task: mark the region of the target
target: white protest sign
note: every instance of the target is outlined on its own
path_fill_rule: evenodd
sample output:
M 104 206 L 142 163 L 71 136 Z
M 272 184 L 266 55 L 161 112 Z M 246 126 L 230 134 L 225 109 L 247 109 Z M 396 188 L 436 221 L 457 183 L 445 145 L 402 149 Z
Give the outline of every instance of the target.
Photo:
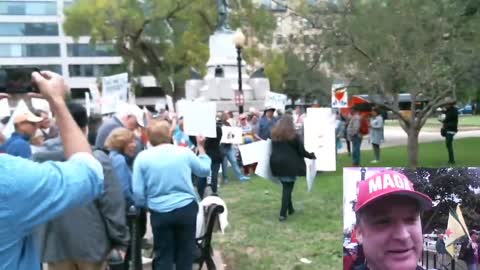
M 129 83 L 128 82 L 128 75 L 129 74 L 125 73 L 120 74 L 102 78 L 102 95 L 103 99 L 102 110 L 102 114 L 111 113 L 115 111 L 117 101 L 122 101 L 127 102 L 128 100 Z
M 90 99 L 90 95 L 86 92 L 84 92 L 85 98 L 85 105 L 87 113 L 87 116 L 90 117 L 92 108 Z
M 177 115 L 182 116 L 183 116 L 185 110 L 186 104 L 187 101 L 184 99 L 180 99 L 182 100 L 177 101 L 176 106 Z
M 0 99 L 0 118 L 6 117 L 10 116 L 10 108 L 9 103 L 7 98 L 3 98 L 5 99 Z
M 43 111 L 49 113 L 50 111 L 51 113 L 50 106 L 47 100 L 39 98 L 32 98 L 31 101 L 32 106 L 34 109 Z
M 315 160 L 307 159 L 305 157 L 306 169 L 306 174 L 307 188 L 308 192 L 311 192 L 313 185 L 314 180 L 316 176 L 317 170 L 316 166 L 316 162 Z
M 243 142 L 243 137 L 242 139 L 243 132 L 242 128 L 238 127 L 234 127 L 224 126 L 222 128 L 222 136 L 221 143 L 230 144 L 242 144 Z
M 317 171 L 336 171 L 335 131 L 336 123 L 335 115 L 330 108 L 308 108 L 306 117 L 304 120 L 304 141 L 306 150 L 310 152 L 314 152 L 317 158 L 316 161 Z
M 277 109 L 284 110 L 287 103 L 288 98 L 286 95 L 273 92 L 268 92 L 266 93 L 265 104 L 265 108 L 267 108 L 271 107 Z
M 14 121 L 15 117 L 22 113 L 27 112 L 29 111 L 28 107 L 25 102 L 24 100 L 20 100 L 18 103 L 16 108 L 4 129 L 2 133 L 8 139 L 15 130 L 14 125 Z
M 102 101 L 100 93 L 96 84 L 90 84 L 89 87 L 90 92 L 92 101 L 92 112 L 99 113 L 101 112 L 101 109 Z
M 166 98 L 161 98 L 157 99 L 157 100 L 155 104 L 155 110 L 159 112 L 166 109 L 167 103 Z
M 332 96 L 331 101 L 332 99 L 331 107 L 334 108 L 347 108 L 348 106 L 348 94 L 347 89 L 344 84 L 332 84 Z
M 258 147 L 256 150 L 256 154 L 259 158 L 259 160 L 257 166 L 255 170 L 255 174 L 266 179 L 268 179 L 274 182 L 275 183 L 279 184 L 279 182 L 273 175 L 271 171 L 270 164 L 270 158 L 272 150 L 272 145 L 271 140 L 267 140 L 262 144 L 258 145 Z
M 175 112 L 175 106 L 174 108 L 173 98 L 171 96 L 167 95 L 166 96 L 166 100 L 168 108 L 169 111 L 171 112 Z
M 262 158 L 258 153 L 258 149 L 263 149 L 266 147 L 265 144 L 268 144 L 268 141 L 262 140 L 263 141 L 259 141 L 248 144 L 239 145 L 239 149 L 241 156 L 243 165 L 248 165 L 259 162 Z
M 216 127 L 216 102 L 203 102 L 185 101 L 185 105 L 183 114 L 184 120 L 184 130 L 185 134 L 192 136 L 196 136 L 200 135 L 211 138 L 217 138 Z

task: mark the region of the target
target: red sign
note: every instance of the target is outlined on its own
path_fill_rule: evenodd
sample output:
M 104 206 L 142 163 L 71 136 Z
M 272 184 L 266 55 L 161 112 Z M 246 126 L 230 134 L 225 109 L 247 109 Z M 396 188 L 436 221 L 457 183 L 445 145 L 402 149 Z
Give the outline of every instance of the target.
M 236 106 L 243 106 L 244 104 L 244 97 L 243 93 L 240 93 L 240 91 L 235 91 L 235 102 Z

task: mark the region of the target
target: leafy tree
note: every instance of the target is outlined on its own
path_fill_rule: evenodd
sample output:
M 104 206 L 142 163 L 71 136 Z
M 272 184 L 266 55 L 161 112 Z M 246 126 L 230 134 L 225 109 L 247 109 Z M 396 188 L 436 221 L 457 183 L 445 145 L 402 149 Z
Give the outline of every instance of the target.
M 318 42 L 319 49 L 328 48 L 321 57 L 323 61 L 328 61 L 333 69 L 342 74 L 344 79 L 361 86 L 367 93 L 380 97 L 373 102 L 390 110 L 398 117 L 401 125 L 408 137 L 409 166 L 416 167 L 418 163 L 418 135 L 426 120 L 440 107 L 444 106 L 446 97 L 456 97 L 457 87 L 474 62 L 479 37 L 476 28 L 479 22 L 479 16 L 472 8 L 473 1 L 435 0 L 418 1 L 414 0 L 391 1 L 379 0 L 357 1 L 338 1 L 334 4 L 317 4 L 312 7 L 307 5 L 309 1 L 303 1 L 296 9 L 298 16 L 303 17 L 310 27 L 321 32 L 321 38 Z M 411 115 L 406 116 L 398 106 L 398 93 L 411 93 Z M 426 99 L 430 100 L 425 107 L 417 107 L 417 100 Z
M 435 229 L 446 229 L 450 210 L 455 210 L 459 202 L 467 225 L 471 229 L 476 228 L 480 228 L 480 197 L 474 190 L 480 188 L 480 170 L 477 168 L 420 168 L 413 170 L 407 168 L 403 168 L 399 170 L 408 177 L 414 184 L 415 190 L 426 194 L 434 201 L 435 205 L 433 209 L 423 214 L 423 221 L 424 231 L 429 232 Z
M 113 43 L 116 50 L 128 65 L 133 76 L 151 74 L 164 89 L 173 92 L 178 88 L 182 88 L 184 82 L 188 77 L 192 67 L 204 73 L 209 52 L 208 47 L 208 38 L 215 31 L 217 23 L 217 9 L 215 0 L 145 0 L 141 1 L 133 0 L 118 0 L 114 1 L 100 0 L 77 0 L 73 6 L 66 11 L 66 20 L 64 26 L 66 33 L 75 37 L 86 35 L 92 35 L 91 43 Z M 232 11 L 231 22 L 232 27 L 241 26 L 249 35 L 249 45 L 254 46 L 259 42 L 263 41 L 274 25 L 274 18 L 264 10 L 255 8 L 250 0 L 230 1 Z

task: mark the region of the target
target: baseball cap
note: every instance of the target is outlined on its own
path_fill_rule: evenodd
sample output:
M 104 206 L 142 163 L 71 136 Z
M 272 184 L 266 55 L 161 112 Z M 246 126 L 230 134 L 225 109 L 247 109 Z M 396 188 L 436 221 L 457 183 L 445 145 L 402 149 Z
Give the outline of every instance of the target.
M 15 124 L 26 122 L 38 123 L 44 120 L 43 119 L 43 118 L 35 115 L 31 112 L 29 111 L 25 111 L 27 112 L 23 112 L 15 116 L 14 121 Z
M 358 189 L 357 202 L 355 206 L 355 212 L 357 212 L 366 206 L 371 204 L 378 199 L 393 195 L 399 195 L 411 198 L 417 201 L 421 210 L 426 210 L 432 208 L 432 200 L 428 195 L 415 191 L 412 182 L 404 175 L 398 172 L 390 170 L 388 170 L 374 175 L 359 183 Z

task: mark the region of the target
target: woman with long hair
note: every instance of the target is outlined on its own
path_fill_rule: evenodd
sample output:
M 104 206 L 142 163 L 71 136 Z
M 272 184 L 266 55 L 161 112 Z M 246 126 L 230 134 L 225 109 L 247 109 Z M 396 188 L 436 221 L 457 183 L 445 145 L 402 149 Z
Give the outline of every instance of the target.
M 282 117 L 272 130 L 272 152 L 270 158 L 270 165 L 273 176 L 277 178 L 281 182 L 283 190 L 282 193 L 282 200 L 279 221 L 285 221 L 287 218 L 287 209 L 290 216 L 295 212 L 291 199 L 295 181 L 297 176 L 306 176 L 306 166 L 304 158 L 315 159 L 314 153 L 309 153 L 305 150 L 304 146 L 296 132 L 292 116 L 287 114 Z

